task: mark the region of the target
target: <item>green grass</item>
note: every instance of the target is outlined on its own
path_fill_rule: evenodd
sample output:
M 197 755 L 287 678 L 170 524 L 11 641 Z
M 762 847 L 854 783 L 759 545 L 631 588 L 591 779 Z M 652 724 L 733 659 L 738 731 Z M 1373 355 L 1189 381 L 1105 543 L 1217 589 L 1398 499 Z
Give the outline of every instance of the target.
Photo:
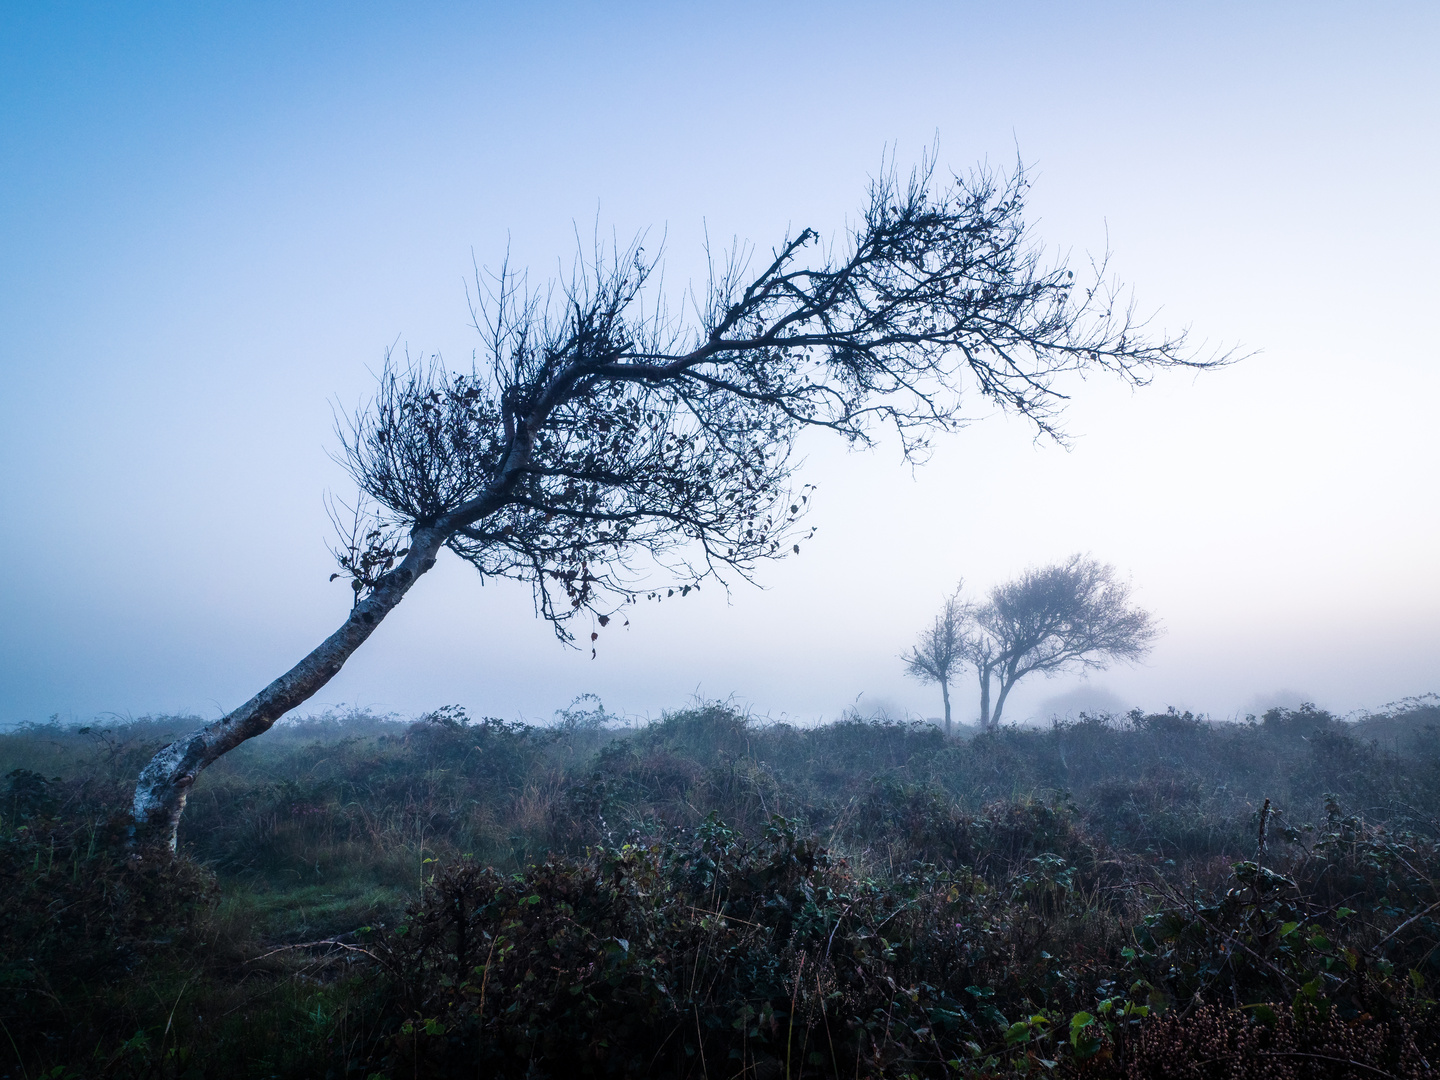
M 287 943 L 342 936 L 361 926 L 382 923 L 395 917 L 414 896 L 416 891 L 343 880 L 334 884 L 300 885 L 287 889 L 237 885 L 224 890 L 215 916 L 217 920 L 244 927 L 262 942 Z

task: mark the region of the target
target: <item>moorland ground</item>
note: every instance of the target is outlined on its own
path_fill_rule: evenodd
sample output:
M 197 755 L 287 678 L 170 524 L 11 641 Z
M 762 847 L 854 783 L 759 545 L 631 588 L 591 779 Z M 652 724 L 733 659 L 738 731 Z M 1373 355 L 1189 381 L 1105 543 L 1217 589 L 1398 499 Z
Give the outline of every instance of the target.
M 1175 713 L 1102 717 L 946 739 L 933 725 L 853 719 L 812 728 L 760 722 L 710 703 L 627 728 L 583 701 L 545 728 L 470 717 L 452 706 L 407 723 L 361 714 L 290 721 L 224 757 L 197 784 L 183 819 L 179 859 L 127 848 L 125 811 L 135 775 L 157 747 L 196 723 L 185 717 L 81 726 L 35 725 L 0 734 L 0 1077 L 638 1076 L 794 1078 L 893 1076 L 1407 1077 L 1428 1075 L 1440 1052 L 1440 956 L 1440 704 L 1424 699 L 1348 723 L 1312 706 L 1231 724 Z

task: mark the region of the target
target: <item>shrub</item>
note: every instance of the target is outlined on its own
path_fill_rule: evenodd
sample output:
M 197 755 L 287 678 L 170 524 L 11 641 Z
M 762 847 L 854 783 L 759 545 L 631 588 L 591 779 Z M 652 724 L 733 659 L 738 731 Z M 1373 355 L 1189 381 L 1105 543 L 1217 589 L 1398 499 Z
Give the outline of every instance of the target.
M 72 786 L 24 769 L 8 774 L 4 808 L 0 813 L 0 1018 L 21 1057 L 43 1052 L 55 1042 L 96 1033 L 97 1020 L 84 1002 L 88 997 L 109 995 L 151 962 L 172 956 L 192 943 L 188 931 L 216 900 L 215 878 L 189 860 L 127 849 L 129 818 L 108 808 L 77 804 Z

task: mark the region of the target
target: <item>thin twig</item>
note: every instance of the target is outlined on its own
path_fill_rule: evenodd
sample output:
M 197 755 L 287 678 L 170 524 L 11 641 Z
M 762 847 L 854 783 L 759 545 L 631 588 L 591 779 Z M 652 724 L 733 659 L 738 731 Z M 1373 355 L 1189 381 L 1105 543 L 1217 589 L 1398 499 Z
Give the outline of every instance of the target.
M 829 958 L 834 936 L 842 920 L 854 905 L 848 903 L 837 917 L 835 924 L 827 940 L 827 946 L 825 954 L 825 960 Z
M 381 962 L 380 958 L 370 951 L 359 946 L 352 945 L 333 939 L 328 939 L 282 946 L 270 950 L 263 954 L 246 960 L 246 964 L 259 961 L 281 952 L 287 951 L 325 946 L 361 953 Z
M 1440 900 L 1426 909 L 1408 919 L 1399 926 L 1374 946 L 1377 950 L 1406 929 L 1413 923 L 1434 911 L 1440 907 Z
M 793 1026 L 796 1003 L 806 955 L 801 953 L 796 975 L 792 990 L 792 997 L 790 1014 L 788 1020 L 786 1048 L 786 1080 L 791 1080 L 791 1055 L 793 1040 Z
M 828 1015 L 826 1011 L 824 993 L 820 978 L 820 974 L 817 969 L 816 973 L 817 989 L 817 996 L 819 1000 L 822 1013 L 822 1019 L 824 1023 L 831 1054 L 832 1063 L 838 1075 L 839 1068 L 832 1035 L 828 1021 Z

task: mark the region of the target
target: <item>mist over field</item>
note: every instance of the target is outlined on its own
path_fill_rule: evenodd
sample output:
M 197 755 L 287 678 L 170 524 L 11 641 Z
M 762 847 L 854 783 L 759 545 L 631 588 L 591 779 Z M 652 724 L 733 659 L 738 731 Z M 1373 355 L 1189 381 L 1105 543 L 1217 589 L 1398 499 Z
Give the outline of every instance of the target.
M 974 398 L 974 425 L 936 442 L 931 463 L 911 473 L 891 442 L 862 455 L 819 437 L 804 444 L 816 539 L 749 585 L 634 612 L 627 630 L 605 633 L 597 656 L 558 647 L 521 585 L 481 584 L 450 556 L 316 701 L 416 714 L 450 701 L 493 716 L 544 718 L 587 690 L 621 713 L 648 717 L 702 695 L 800 721 L 834 718 L 858 699 L 924 717 L 939 713 L 932 692 L 904 678 L 897 659 L 959 578 L 977 591 L 1080 550 L 1116 565 L 1166 630 L 1143 665 L 1020 685 L 1012 717 L 1044 719 L 1082 689 L 1115 708 L 1189 708 L 1226 718 L 1309 699 L 1343 713 L 1434 690 L 1440 579 L 1431 551 L 1440 520 L 1429 412 L 1440 365 L 1422 319 L 1439 222 L 1430 189 L 1437 154 L 1433 11 L 1411 4 L 1365 20 L 1340 8 L 1227 7 L 1191 12 L 1125 6 L 909 5 L 886 21 L 905 46 L 876 46 L 865 8 L 655 12 L 553 5 L 347 14 L 326 5 L 229 13 L 153 8 L 15 12 L 4 30 L 3 366 L 0 430 L 7 563 L 20 569 L 0 591 L 0 721 L 188 712 L 215 718 L 246 699 L 331 631 L 349 604 L 344 582 L 332 583 L 324 495 L 352 489 L 334 461 L 333 416 L 364 401 L 388 346 L 467 365 L 478 346 L 465 296 L 475 265 L 528 267 L 536 284 L 568 265 L 580 237 L 643 234 L 673 296 L 704 279 L 704 241 L 750 240 L 761 253 L 804 225 L 833 237 L 851 223 L 887 146 L 905 168 L 938 138 L 941 169 L 1034 167 L 1027 217 L 1050 250 L 1080 266 L 1103 251 L 1153 325 L 1254 354 L 1226 371 L 1163 373 L 1139 391 L 1101 379 L 1066 383 L 1068 450 Z

